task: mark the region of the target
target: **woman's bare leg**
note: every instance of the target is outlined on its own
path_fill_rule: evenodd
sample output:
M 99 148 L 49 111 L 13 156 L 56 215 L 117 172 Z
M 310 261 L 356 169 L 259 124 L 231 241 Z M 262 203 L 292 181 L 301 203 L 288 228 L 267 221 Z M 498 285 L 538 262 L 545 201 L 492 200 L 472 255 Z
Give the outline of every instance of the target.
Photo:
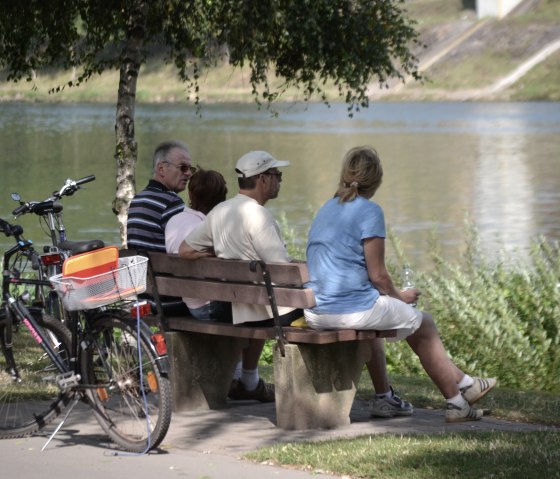
M 435 324 L 430 314 L 423 313 L 423 320 L 420 328 L 407 338 L 407 341 L 420 360 L 424 369 L 446 399 L 452 398 L 459 394 L 459 389 L 457 384 L 462 378 L 464 374 L 449 358 L 441 340 Z
M 366 364 L 372 383 L 377 394 L 382 394 L 390 391 L 390 386 L 387 374 L 386 365 L 386 358 L 383 339 L 375 339 L 370 342 L 371 346 L 371 359 Z

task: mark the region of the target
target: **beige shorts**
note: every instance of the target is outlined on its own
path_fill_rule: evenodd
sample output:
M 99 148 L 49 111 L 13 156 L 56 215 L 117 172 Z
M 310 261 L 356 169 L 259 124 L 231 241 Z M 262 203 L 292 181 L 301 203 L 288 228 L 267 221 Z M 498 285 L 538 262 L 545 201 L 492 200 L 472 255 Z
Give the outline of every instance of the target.
M 421 311 L 395 298 L 383 295 L 379 297 L 373 307 L 365 311 L 354 313 L 322 314 L 317 314 L 308 310 L 304 310 L 306 322 L 311 328 L 319 330 L 345 329 L 368 330 L 397 330 L 397 337 L 387 339 L 391 341 L 396 341 L 404 339 L 413 333 L 420 327 L 423 316 Z

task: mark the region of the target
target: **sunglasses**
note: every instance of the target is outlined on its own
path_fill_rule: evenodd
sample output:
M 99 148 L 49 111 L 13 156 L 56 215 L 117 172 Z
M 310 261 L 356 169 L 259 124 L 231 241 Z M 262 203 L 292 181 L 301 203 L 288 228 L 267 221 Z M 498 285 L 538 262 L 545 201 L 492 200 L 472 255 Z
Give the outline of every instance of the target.
M 184 174 L 190 171 L 192 175 L 193 174 L 197 171 L 197 168 L 193 166 L 185 164 L 177 165 L 171 162 L 166 161 L 162 162 L 171 165 L 179 169 Z

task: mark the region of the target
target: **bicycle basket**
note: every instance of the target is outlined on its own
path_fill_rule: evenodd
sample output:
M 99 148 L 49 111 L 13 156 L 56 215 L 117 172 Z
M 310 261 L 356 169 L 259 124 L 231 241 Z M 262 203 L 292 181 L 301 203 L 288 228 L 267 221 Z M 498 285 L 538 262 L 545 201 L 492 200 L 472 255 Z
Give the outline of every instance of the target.
M 148 258 L 141 256 L 131 256 L 118 259 L 118 267 L 104 273 L 86 277 L 57 275 L 51 277 L 50 281 L 68 311 L 91 309 L 117 302 L 144 292 L 146 288 L 146 279 Z

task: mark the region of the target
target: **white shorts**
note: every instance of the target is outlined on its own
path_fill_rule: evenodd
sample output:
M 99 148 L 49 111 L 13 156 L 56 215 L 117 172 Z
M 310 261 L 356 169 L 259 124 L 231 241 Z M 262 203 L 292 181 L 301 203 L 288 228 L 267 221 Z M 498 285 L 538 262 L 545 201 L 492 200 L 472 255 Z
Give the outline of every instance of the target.
M 393 297 L 381 295 L 372 308 L 368 310 L 354 313 L 320 314 L 314 313 L 306 309 L 304 313 L 307 324 L 313 329 L 322 330 L 343 329 L 370 330 L 397 330 L 397 336 L 393 338 L 387 338 L 388 341 L 396 341 L 404 339 L 416 331 L 421 326 L 423 315 L 421 311 Z

